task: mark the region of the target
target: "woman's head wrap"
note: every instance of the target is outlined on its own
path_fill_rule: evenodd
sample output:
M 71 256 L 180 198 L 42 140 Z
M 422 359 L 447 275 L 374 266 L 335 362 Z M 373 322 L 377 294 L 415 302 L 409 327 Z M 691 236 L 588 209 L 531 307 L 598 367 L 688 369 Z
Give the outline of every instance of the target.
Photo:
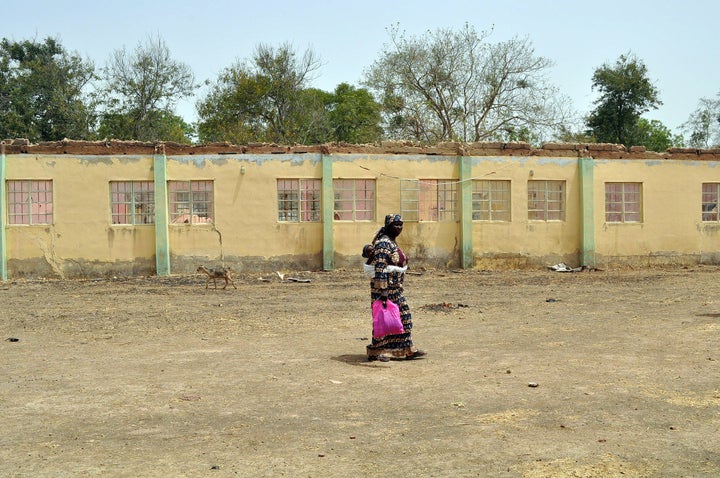
M 398 222 L 402 222 L 402 218 L 400 214 L 389 214 L 387 215 L 386 215 L 384 224 L 387 226 L 393 223 Z
M 378 230 L 373 239 L 373 243 L 382 235 L 387 233 L 387 228 L 392 224 L 398 222 L 402 223 L 402 216 L 399 214 L 388 214 L 385 218 L 384 225 Z

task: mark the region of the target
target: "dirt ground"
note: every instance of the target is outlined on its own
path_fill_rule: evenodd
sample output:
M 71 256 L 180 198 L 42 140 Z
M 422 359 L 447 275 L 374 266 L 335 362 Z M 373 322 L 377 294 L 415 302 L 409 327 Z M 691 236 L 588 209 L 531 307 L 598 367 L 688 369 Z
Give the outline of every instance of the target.
M 206 290 L 204 278 L 198 275 L 75 281 L 9 281 L 0 283 L 0 405 L 3 413 L 0 440 L 0 475 L 11 477 L 119 476 L 136 477 L 389 477 L 718 477 L 720 466 L 720 267 L 700 266 L 690 268 L 563 273 L 547 270 L 500 272 L 429 270 L 406 278 L 406 295 L 413 312 L 415 344 L 429 352 L 427 358 L 410 361 L 366 362 L 364 349 L 371 333 L 368 283 L 360 271 L 289 272 L 282 283 L 277 275 L 236 277 L 238 289 Z M 287 281 L 288 276 L 311 280 L 305 283 Z

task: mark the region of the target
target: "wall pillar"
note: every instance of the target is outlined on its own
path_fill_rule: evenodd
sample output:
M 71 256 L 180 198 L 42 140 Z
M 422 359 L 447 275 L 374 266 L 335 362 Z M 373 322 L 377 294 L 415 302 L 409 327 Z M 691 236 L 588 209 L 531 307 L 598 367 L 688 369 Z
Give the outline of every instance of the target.
M 596 268 L 594 219 L 595 221 L 594 202 L 594 162 L 593 158 L 580 157 L 579 162 L 581 209 L 581 265 L 590 268 Z
M 334 269 L 334 206 L 333 183 L 333 161 L 331 156 L 322 154 L 322 201 L 323 235 L 323 270 L 329 271 Z
M 156 150 L 154 157 L 154 188 L 155 210 L 155 238 L 156 260 L 156 274 L 160 276 L 165 276 L 170 275 L 169 219 L 168 204 L 167 179 L 167 160 L 163 144 L 162 151 Z
M 6 188 L 6 167 L 5 146 L 5 142 L 0 142 L 0 281 L 7 281 L 7 261 L 6 238 L 6 220 L 7 216 L 6 203 L 7 199 Z
M 474 267 L 473 246 L 473 238 L 472 231 L 473 227 L 472 216 L 472 161 L 470 157 L 462 156 L 459 158 L 460 200 L 460 215 L 461 259 L 461 268 L 466 269 Z

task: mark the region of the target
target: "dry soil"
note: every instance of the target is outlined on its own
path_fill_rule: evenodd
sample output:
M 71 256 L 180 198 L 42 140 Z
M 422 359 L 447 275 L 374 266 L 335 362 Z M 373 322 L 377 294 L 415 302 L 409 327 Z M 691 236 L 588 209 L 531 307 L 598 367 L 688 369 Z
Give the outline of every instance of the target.
M 283 281 L 276 275 L 236 277 L 237 289 L 206 289 L 203 275 L 68 281 L 9 281 L 0 283 L 0 403 L 3 411 L 0 438 L 0 475 L 14 477 L 116 476 L 139 477 L 391 477 L 718 477 L 720 471 L 720 268 L 702 266 L 670 270 L 557 272 L 548 270 L 501 272 L 426 270 L 406 277 L 406 295 L 413 311 L 415 343 L 429 354 L 415 361 L 366 362 L 364 350 L 370 335 L 369 285 L 360 271 L 288 272 Z M 311 282 L 290 282 L 287 277 L 306 279 Z

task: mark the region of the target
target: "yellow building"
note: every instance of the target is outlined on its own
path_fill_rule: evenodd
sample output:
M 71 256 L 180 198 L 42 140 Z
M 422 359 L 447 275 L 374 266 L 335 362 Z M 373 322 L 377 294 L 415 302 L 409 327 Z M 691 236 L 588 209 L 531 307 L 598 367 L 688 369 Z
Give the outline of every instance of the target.
M 299 147 L 210 145 L 191 147 L 170 144 L 65 142 L 30 145 L 23 142 L 4 144 L 0 164 L 0 277 L 82 277 L 193 272 L 200 264 L 231 266 L 235 271 L 311 270 L 359 267 L 362 244 L 369 242 L 388 213 L 402 213 L 406 224 L 399 241 L 415 266 L 492 269 L 543 267 L 561 262 L 569 265 L 605 268 L 622 265 L 720 263 L 718 200 L 720 193 L 720 153 L 677 148 L 661 154 L 614 145 L 548 144 L 537 150 L 524 143 L 447 144 L 429 148 L 393 143 L 380 146 L 333 146 Z

